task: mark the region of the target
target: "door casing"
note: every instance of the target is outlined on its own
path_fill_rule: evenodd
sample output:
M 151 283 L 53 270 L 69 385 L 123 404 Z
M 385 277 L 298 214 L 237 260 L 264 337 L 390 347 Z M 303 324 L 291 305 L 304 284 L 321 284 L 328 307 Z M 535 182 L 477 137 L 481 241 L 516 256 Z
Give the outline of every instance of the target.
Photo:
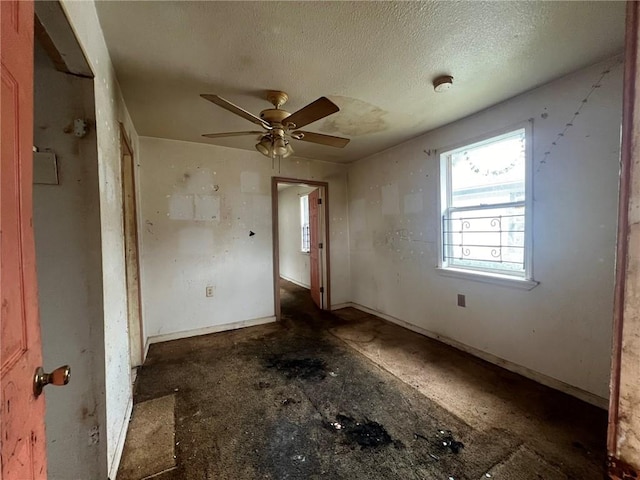
M 323 244 L 323 254 L 320 260 L 322 262 L 321 269 L 321 285 L 324 290 L 324 295 L 323 310 L 331 310 L 330 254 L 329 201 L 329 186 L 327 182 L 283 177 L 272 177 L 272 186 L 271 190 L 272 198 L 272 227 L 273 249 L 273 276 L 274 298 L 275 315 L 277 320 L 281 320 L 280 294 L 279 281 L 280 277 L 279 262 L 279 242 L 278 219 L 278 183 L 284 183 L 302 185 L 319 188 L 322 204 L 319 210 L 320 222 L 320 240 Z
M 134 153 L 123 125 L 120 123 L 121 162 L 123 202 L 123 224 L 125 247 L 125 257 L 127 292 L 127 311 L 129 331 L 131 368 L 141 366 L 144 360 L 144 350 L 141 302 L 140 270 L 139 259 L 139 243 L 135 180 L 135 164 Z
M 624 353 L 623 348 L 625 337 L 624 327 L 625 321 L 636 323 L 633 318 L 625 319 L 625 311 L 633 300 L 625 298 L 628 292 L 627 277 L 638 273 L 628 269 L 635 251 L 629 249 L 631 233 L 629 209 L 634 196 L 633 187 L 634 168 L 640 157 L 640 150 L 637 145 L 638 134 L 637 129 L 640 122 L 640 105 L 638 101 L 637 88 L 640 60 L 638 49 L 639 43 L 640 3 L 628 0 L 626 14 L 625 64 L 623 83 L 623 91 L 620 178 L 618 209 L 618 228 L 616 250 L 616 261 L 613 318 L 613 331 L 608 431 L 607 433 L 608 477 L 613 480 L 621 480 L 629 478 L 637 478 L 640 467 L 640 459 L 634 459 L 637 465 L 629 465 L 628 460 L 619 458 L 620 442 L 619 428 L 621 420 L 630 414 L 627 410 L 634 408 L 633 399 L 627 399 L 621 405 L 621 376 L 623 365 L 634 362 L 633 357 Z

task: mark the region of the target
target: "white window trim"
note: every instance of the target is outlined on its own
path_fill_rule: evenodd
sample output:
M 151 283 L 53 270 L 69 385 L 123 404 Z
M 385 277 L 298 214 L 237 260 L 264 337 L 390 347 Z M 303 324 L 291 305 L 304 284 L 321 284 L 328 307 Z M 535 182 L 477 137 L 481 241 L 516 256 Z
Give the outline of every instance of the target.
M 533 145 L 534 141 L 533 132 L 533 119 L 495 131 L 443 148 L 436 149 L 436 153 L 438 160 L 439 175 L 438 190 L 438 263 L 435 271 L 440 275 L 488 283 L 527 290 L 531 290 L 540 283 L 534 280 L 533 263 Z M 520 129 L 525 129 L 525 251 L 524 255 L 525 269 L 525 276 L 523 277 L 467 268 L 444 266 L 443 225 L 442 219 L 445 212 L 446 206 L 450 203 L 450 199 L 446 198 L 451 192 L 450 162 L 441 159 L 441 152 L 445 153 L 466 146 L 483 142 Z M 447 190 L 442 187 L 446 182 L 448 186 Z
M 435 271 L 441 276 L 457 278 L 509 287 L 525 290 L 530 290 L 536 287 L 540 283 L 534 280 L 529 280 L 521 277 L 517 277 L 506 275 L 502 275 L 495 273 L 466 270 L 449 267 L 445 267 L 438 266 Z

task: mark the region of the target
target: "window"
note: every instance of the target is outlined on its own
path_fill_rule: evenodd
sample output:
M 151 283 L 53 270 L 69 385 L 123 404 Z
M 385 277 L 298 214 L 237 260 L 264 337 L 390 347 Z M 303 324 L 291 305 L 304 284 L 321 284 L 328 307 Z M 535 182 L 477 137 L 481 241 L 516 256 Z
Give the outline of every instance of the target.
M 441 268 L 497 276 L 509 276 L 522 280 L 531 280 L 529 226 L 530 209 L 528 205 L 530 199 L 528 171 L 530 162 L 527 145 L 528 126 L 442 153 L 440 157 L 441 167 Z
M 310 244 L 309 221 L 309 199 L 308 195 L 300 196 L 301 229 L 301 252 L 306 253 L 310 253 Z

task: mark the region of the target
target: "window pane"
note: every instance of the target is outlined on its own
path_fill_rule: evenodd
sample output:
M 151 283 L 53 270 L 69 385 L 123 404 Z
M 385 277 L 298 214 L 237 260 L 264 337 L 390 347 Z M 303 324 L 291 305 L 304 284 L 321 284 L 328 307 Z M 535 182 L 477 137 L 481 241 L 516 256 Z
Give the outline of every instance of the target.
M 450 156 L 451 176 L 451 207 L 464 207 L 478 205 L 486 205 L 525 201 L 525 130 L 521 129 L 504 136 L 451 152 Z
M 495 271 L 522 276 L 525 271 L 525 205 L 515 205 L 510 207 L 457 211 L 453 211 L 443 218 L 444 262 L 453 267 L 471 268 Z
M 301 252 L 310 252 L 309 220 L 309 208 L 308 197 L 309 196 L 305 195 L 300 197 L 301 217 Z

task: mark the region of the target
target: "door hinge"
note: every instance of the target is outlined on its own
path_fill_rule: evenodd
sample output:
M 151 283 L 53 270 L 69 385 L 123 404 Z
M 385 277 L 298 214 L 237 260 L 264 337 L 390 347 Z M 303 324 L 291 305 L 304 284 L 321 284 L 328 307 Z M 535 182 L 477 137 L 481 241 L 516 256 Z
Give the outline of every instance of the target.
M 319 249 L 323 249 L 323 243 L 319 243 L 318 246 Z
M 324 287 L 320 287 L 320 293 L 324 293 Z
M 322 199 L 320 198 L 318 198 L 318 205 L 321 205 L 322 203 Z

